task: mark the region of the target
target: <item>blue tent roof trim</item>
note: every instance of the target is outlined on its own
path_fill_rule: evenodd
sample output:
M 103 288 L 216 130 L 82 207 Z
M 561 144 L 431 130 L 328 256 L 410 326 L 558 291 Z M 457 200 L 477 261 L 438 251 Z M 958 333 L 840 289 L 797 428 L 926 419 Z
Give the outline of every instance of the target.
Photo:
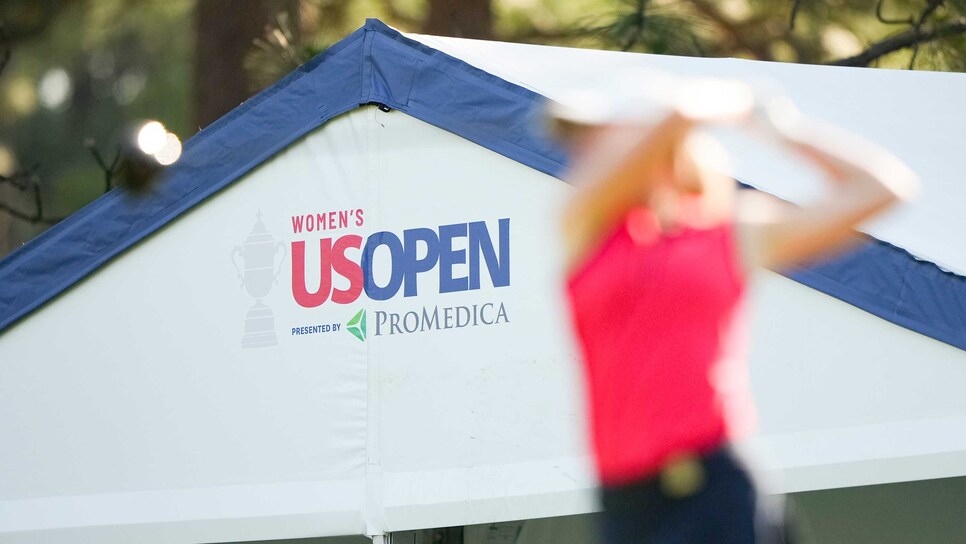
M 182 158 L 146 196 L 135 196 L 122 190 L 111 191 L 0 261 L 0 332 L 78 282 L 116 256 L 241 177 L 289 145 L 340 114 L 369 103 L 379 103 L 401 111 L 542 172 L 559 177 L 566 167 L 566 155 L 540 132 L 533 120 L 543 97 L 404 36 L 377 20 L 368 20 L 366 25 L 185 142 Z M 900 248 L 873 239 L 859 250 L 836 260 L 790 274 L 793 279 L 857 306 L 872 314 L 966 350 L 966 279 L 916 259 Z
M 791 272 L 787 276 L 803 284 L 828 294 L 891 322 L 961 349 L 966 349 L 966 278 L 943 270 L 931 262 L 919 260 L 903 249 L 867 236 L 867 241 L 858 248 L 827 262 Z

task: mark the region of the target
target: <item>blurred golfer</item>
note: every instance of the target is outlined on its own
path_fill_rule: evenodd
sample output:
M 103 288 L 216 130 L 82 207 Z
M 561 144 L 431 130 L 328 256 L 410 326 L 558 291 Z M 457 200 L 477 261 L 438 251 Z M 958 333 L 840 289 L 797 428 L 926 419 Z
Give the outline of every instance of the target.
M 898 158 L 861 138 L 802 116 L 787 100 L 760 101 L 747 85 L 732 81 L 661 81 L 661 107 L 644 112 L 639 105 L 655 97 L 642 95 L 623 102 L 585 93 L 548 105 L 549 116 L 559 137 L 570 147 L 574 158 L 570 179 L 578 189 L 564 214 L 563 229 L 568 256 L 567 288 L 584 363 L 594 453 L 602 489 L 605 540 L 609 543 L 743 543 L 784 541 L 781 524 L 765 515 L 751 476 L 728 446 L 754 425 L 742 350 L 741 304 L 751 272 L 758 266 L 781 269 L 827 252 L 843 244 L 853 234 L 852 227 L 913 194 L 918 184 L 914 175 Z M 735 182 L 709 167 L 722 149 L 696 129 L 708 123 L 742 123 L 754 128 L 807 159 L 825 173 L 831 183 L 824 199 L 803 207 L 786 206 L 752 191 L 736 191 Z M 638 90 L 625 88 L 625 98 Z

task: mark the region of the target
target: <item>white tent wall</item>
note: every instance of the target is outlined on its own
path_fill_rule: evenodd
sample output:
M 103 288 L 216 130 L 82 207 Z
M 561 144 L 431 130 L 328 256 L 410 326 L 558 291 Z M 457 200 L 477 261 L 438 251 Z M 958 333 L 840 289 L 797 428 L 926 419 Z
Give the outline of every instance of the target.
M 0 541 L 35 542 L 78 538 L 101 542 L 203 542 L 364 533 L 368 369 L 366 346 L 348 334 L 321 334 L 294 339 L 278 326 L 278 346 L 244 349 L 246 313 L 255 301 L 242 286 L 232 258 L 236 246 L 243 247 L 258 215 L 276 241 L 290 237 L 292 213 L 318 210 L 318 202 L 334 209 L 369 201 L 371 188 L 366 177 L 368 116 L 363 109 L 328 125 L 205 204 L 182 217 L 0 336 L 0 437 Z M 278 325 L 316 321 L 315 311 L 295 319 L 283 301 L 292 299 L 284 271 L 265 299 Z M 342 324 L 350 317 L 340 314 L 332 319 Z
M 339 117 L 150 238 L 0 337 L 5 362 L 0 386 L 0 434 L 10 446 L 0 451 L 0 535 L 4 542 L 36 542 L 71 534 L 106 542 L 202 542 L 351 534 L 590 511 L 592 480 L 583 451 L 575 366 L 559 289 L 554 212 L 568 189 L 563 183 L 398 112 L 386 113 L 369 106 Z M 494 288 L 485 256 L 480 259 L 480 289 L 440 294 L 440 267 L 417 276 L 418 296 L 342 305 L 329 302 L 305 309 L 293 299 L 293 271 L 301 263 L 289 248 L 304 241 L 305 290 L 315 292 L 320 280 L 320 239 L 394 232 L 484 221 L 503 265 L 509 267 L 510 285 Z M 247 349 L 246 312 L 255 305 L 245 258 L 257 220 L 282 247 L 271 266 L 278 279 L 262 302 L 273 312 L 277 344 Z M 347 226 L 295 230 L 293 218 L 332 211 L 361 210 Z M 401 264 L 382 245 L 373 255 L 374 283 L 385 286 Z M 361 308 L 367 311 L 368 337 L 364 343 L 343 328 Z M 436 322 L 411 333 L 407 312 L 434 314 Z M 500 219 L 508 219 L 509 261 L 501 254 Z M 454 278 L 468 275 L 471 257 L 453 267 Z M 454 239 L 453 250 L 472 252 L 465 235 Z M 333 273 L 332 288 L 350 289 L 347 278 Z M 330 331 L 307 334 L 303 327 L 333 325 Z M 350 248 L 346 256 L 358 261 L 362 250 Z
M 398 297 L 370 306 L 370 330 L 378 324 L 377 311 L 400 314 L 438 307 L 504 305 L 509 322 L 445 331 L 393 334 L 383 322 L 381 334 L 370 341 L 370 363 L 379 376 L 378 452 L 382 478 L 386 530 L 458 525 L 587 511 L 593 507 L 587 492 L 592 486 L 582 441 L 583 424 L 579 413 L 576 368 L 568 335 L 567 313 L 560 298 L 556 212 L 569 186 L 399 112 L 377 114 L 372 168 L 380 174 L 380 201 L 374 212 L 380 227 L 394 232 L 420 225 L 439 225 L 484 219 L 493 227 L 497 218 L 510 218 L 510 286 L 484 289 L 438 295 L 438 273 L 420 277 L 420 297 Z
M 966 355 L 962 350 L 931 339 L 872 316 L 852 306 L 773 273 L 761 271 L 756 285 L 751 358 L 753 388 L 759 412 L 760 435 L 750 442 L 766 470 L 771 471 L 777 489 L 792 492 L 966 475 L 966 400 L 960 390 L 966 379 Z

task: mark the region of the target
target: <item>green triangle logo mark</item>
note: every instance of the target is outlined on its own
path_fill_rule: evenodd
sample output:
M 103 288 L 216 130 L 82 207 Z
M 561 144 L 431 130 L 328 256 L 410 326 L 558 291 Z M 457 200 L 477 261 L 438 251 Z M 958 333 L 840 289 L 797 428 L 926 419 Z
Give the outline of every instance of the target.
M 365 341 L 367 336 L 366 329 L 366 313 L 365 309 L 362 309 L 353 316 L 346 324 L 346 329 L 357 338 L 361 341 Z

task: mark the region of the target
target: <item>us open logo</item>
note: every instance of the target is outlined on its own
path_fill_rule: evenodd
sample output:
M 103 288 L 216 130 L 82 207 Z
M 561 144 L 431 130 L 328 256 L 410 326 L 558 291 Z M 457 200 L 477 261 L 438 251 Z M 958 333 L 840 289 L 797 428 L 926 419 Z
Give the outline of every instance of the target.
M 367 216 L 361 208 L 308 215 L 292 216 L 292 227 L 297 239 L 291 242 L 291 294 L 294 301 L 304 309 L 322 309 L 333 305 L 349 305 L 364 297 L 376 303 L 400 296 L 404 298 L 506 287 L 510 285 L 510 218 L 502 218 L 492 221 L 475 221 L 406 229 L 401 232 L 379 231 L 365 237 L 350 231 L 363 226 Z M 504 301 L 482 300 L 472 303 L 423 305 L 401 310 L 358 309 L 345 323 L 292 328 L 292 335 L 312 334 L 334 331 L 343 328 L 359 341 L 365 342 L 369 336 L 389 336 L 509 323 L 510 319 Z

